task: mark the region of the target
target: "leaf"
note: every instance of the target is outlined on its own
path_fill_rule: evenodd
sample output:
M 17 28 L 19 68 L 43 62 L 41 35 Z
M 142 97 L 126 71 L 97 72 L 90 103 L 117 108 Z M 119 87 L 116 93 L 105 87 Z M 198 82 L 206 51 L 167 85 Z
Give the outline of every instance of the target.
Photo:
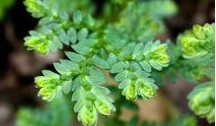
M 95 95 L 101 95 L 99 94 L 104 95 L 111 93 L 109 92 L 111 91 L 107 88 L 102 86 L 94 86 L 91 91 L 94 92 Z
M 115 76 L 115 79 L 117 82 L 125 80 L 128 76 L 128 72 L 129 71 L 125 70 L 119 73 Z
M 85 28 L 83 28 L 80 30 L 79 31 L 77 34 L 78 40 L 81 41 L 87 38 L 88 34 L 88 30 Z
M 93 60 L 94 64 L 104 69 L 109 69 L 110 67 L 107 61 L 106 61 L 95 55 L 93 58 Z
M 83 56 L 79 54 L 72 52 L 68 52 L 66 51 L 65 53 L 70 60 L 76 63 L 79 63 L 86 60 L 87 59 Z
M 77 90 L 73 93 L 71 101 L 82 101 L 80 100 L 84 99 L 85 94 L 85 90 L 83 89 L 84 88 L 80 86 Z
M 119 62 L 115 64 L 111 67 L 111 68 L 110 72 L 113 73 L 118 73 L 122 71 L 123 71 L 124 67 L 124 62 Z
M 71 91 L 72 81 L 66 81 L 62 83 L 62 89 L 65 94 L 67 94 Z
M 86 104 L 85 100 L 80 100 L 75 104 L 74 108 L 74 112 L 79 112 L 84 105 Z
M 112 53 L 110 53 L 107 60 L 110 66 L 113 66 L 117 61 L 117 57 Z
M 65 31 L 63 30 L 61 30 L 57 33 L 60 40 L 60 42 L 61 40 L 64 44 L 69 45 L 69 41 L 70 41 Z
M 64 74 L 68 72 L 69 72 L 68 68 L 63 65 L 64 64 L 58 63 L 53 63 L 54 66 L 58 73 L 59 72 L 60 74 Z
M 76 24 L 80 24 L 81 23 L 83 19 L 82 14 L 80 11 L 75 11 L 73 14 L 73 22 Z
M 59 77 L 59 75 L 49 70 L 43 70 L 42 72 L 44 76 L 49 77 Z
M 83 45 L 79 44 L 75 44 L 77 45 L 72 45 L 72 48 L 78 53 L 84 55 L 88 54 L 91 50 L 92 52 L 92 49 Z
M 130 62 L 130 67 L 134 69 L 132 70 L 138 71 L 142 71 L 142 69 L 140 65 L 136 62 Z
M 92 76 L 100 76 L 101 78 L 105 78 L 105 76 L 103 72 L 101 70 L 94 66 L 92 66 L 91 68 L 90 66 L 89 74 Z
M 60 40 L 57 36 L 54 36 L 52 42 L 56 47 L 55 46 L 56 49 L 50 51 L 54 51 L 52 52 L 59 50 L 57 49 L 62 49 L 63 47 L 63 45 Z
M 144 44 L 142 43 L 137 44 L 134 48 L 133 53 L 133 54 L 137 59 L 141 59 L 141 56 L 143 52 L 144 46 Z
M 102 77 L 98 76 L 88 76 L 87 79 L 92 85 L 100 85 L 106 82 L 106 79 Z
M 74 44 L 77 42 L 77 35 L 76 31 L 73 27 L 71 28 L 67 31 L 67 36 L 68 36 L 71 43 Z
M 59 5 L 60 4 L 55 3 L 51 8 L 52 15 L 53 17 L 57 17 L 60 10 Z
M 131 80 L 130 79 L 126 79 L 124 80 L 120 83 L 118 87 L 119 89 L 123 89 L 127 87 L 127 85 L 131 83 Z
M 160 71 L 161 69 L 162 71 L 162 66 L 158 64 L 158 63 L 153 60 L 150 60 L 149 62 L 151 66 L 155 69 Z
M 151 41 L 150 41 L 146 43 L 144 47 L 143 52 L 144 54 L 149 53 L 152 47 L 153 42 Z
M 131 55 L 131 54 L 133 51 L 135 44 L 136 43 L 131 43 L 127 45 L 122 48 L 121 53 L 122 56 L 126 56 Z
M 65 69 L 66 67 L 69 72 L 75 71 L 78 71 L 79 69 L 79 65 L 78 64 L 73 62 L 69 60 L 62 59 L 59 61 L 63 64 L 61 65 L 64 65 Z
M 143 69 L 144 70 L 147 72 L 151 72 L 151 65 L 145 60 L 146 61 L 139 62 L 139 63 Z

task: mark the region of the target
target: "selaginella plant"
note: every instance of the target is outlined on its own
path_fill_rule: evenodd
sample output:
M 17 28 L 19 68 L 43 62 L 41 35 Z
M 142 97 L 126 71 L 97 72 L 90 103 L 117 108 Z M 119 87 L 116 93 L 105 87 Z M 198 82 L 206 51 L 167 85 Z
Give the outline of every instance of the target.
M 106 76 L 111 76 L 118 84 L 117 86 L 126 100 L 133 100 L 138 98 L 149 99 L 155 96 L 158 88 L 158 83 L 155 83 L 155 79 L 152 74 L 163 69 L 163 68 L 168 67 L 171 61 L 175 61 L 169 53 L 169 44 L 155 40 L 155 36 L 165 31 L 165 28 L 161 18 L 174 14 L 177 10 L 175 4 L 171 1 L 164 0 L 158 1 L 132 0 L 108 0 L 103 2 L 103 7 L 100 11 L 96 11 L 96 6 L 91 0 L 60 0 L 25 0 L 24 4 L 26 5 L 27 11 L 31 13 L 33 17 L 40 19 L 36 30 L 30 31 L 30 36 L 25 37 L 25 45 L 28 50 L 33 50 L 40 54 L 45 55 L 63 49 L 67 58 L 61 59 L 57 62 L 53 64 L 57 72 L 53 72 L 49 70 L 42 70 L 43 76 L 39 76 L 35 78 L 36 86 L 40 89 L 38 94 L 43 100 L 51 101 L 59 97 L 65 97 L 61 95 L 71 95 L 71 101 L 75 103 L 73 111 L 78 113 L 78 119 L 84 125 L 97 125 L 99 114 L 108 116 L 117 109 L 113 104 L 115 98 L 112 97 L 109 88 L 106 87 L 109 83 Z M 189 59 L 201 57 L 210 53 L 213 48 L 214 39 L 212 37 L 214 34 L 213 26 L 207 24 L 203 27 L 196 25 L 193 30 L 180 36 L 179 45 L 174 45 L 176 49 L 180 46 L 184 58 Z M 196 96 L 191 95 L 190 105 L 192 109 L 199 115 L 205 116 L 212 121 L 212 105 L 209 109 L 208 113 L 202 111 L 202 104 L 209 104 L 209 99 L 213 95 L 208 95 L 204 92 L 209 92 L 212 89 L 207 88 L 200 91 L 194 91 Z M 192 100 L 202 95 L 203 92 L 206 96 L 201 102 Z M 68 46 L 72 49 L 64 48 Z
M 201 80 L 206 77 L 210 80 L 197 86 L 194 89 L 189 95 L 188 97 L 189 101 L 189 106 L 195 113 L 195 114 L 200 116 L 201 117 L 205 117 L 210 122 L 214 122 L 215 120 L 215 84 L 214 86 L 215 78 L 214 68 L 215 52 L 214 54 L 215 46 L 215 35 L 214 24 L 210 25 L 211 24 L 205 24 L 204 26 L 196 25 L 193 26 L 192 30 L 188 30 L 183 34 L 179 36 L 179 42 L 181 46 L 183 57 L 194 64 L 194 66 L 197 65 L 202 68 L 196 75 L 198 75 L 197 80 Z

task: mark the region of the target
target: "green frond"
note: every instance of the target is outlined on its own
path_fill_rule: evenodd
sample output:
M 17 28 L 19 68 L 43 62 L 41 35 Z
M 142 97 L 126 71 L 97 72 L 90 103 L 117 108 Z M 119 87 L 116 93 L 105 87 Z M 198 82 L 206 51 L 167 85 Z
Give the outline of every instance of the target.
M 20 109 L 17 114 L 17 119 L 16 126 L 49 126 L 47 125 L 56 126 L 67 126 L 69 125 L 72 118 L 71 110 L 68 104 L 65 99 L 61 97 L 60 99 L 56 99 L 46 105 L 45 107 L 41 108 L 32 108 L 24 107 L 20 108 Z
M 188 97 L 189 101 L 189 106 L 194 113 L 202 118 L 207 118 L 207 119 L 210 123 L 215 121 L 215 107 L 214 103 L 215 103 L 214 91 L 215 93 L 214 82 L 208 82 L 210 83 L 205 83 L 198 86 L 194 88 L 192 92 L 190 93 Z
M 183 56 L 188 59 L 192 58 L 201 57 L 207 54 L 208 53 L 213 53 L 215 48 L 214 43 L 215 33 L 214 26 L 213 26 L 209 24 L 205 24 L 204 26 L 196 25 L 194 25 L 192 30 L 189 30 L 185 32 L 185 33 L 180 36 L 179 37 L 178 41 L 181 45 L 182 53 L 183 51 Z

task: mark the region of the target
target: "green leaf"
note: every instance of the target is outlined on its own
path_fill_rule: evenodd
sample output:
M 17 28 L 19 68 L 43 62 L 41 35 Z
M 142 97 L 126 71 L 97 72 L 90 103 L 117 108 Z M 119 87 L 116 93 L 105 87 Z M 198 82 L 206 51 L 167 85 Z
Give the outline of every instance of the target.
M 103 72 L 98 68 L 94 66 L 92 66 L 91 68 L 90 66 L 89 74 L 92 76 L 100 76 L 101 78 L 105 78 L 105 76 Z
M 61 40 L 64 44 L 69 45 L 69 40 L 70 42 L 69 38 L 64 30 L 61 30 L 57 33 L 60 40 L 60 42 Z
M 104 60 L 97 56 L 94 56 L 93 59 L 94 64 L 104 69 L 109 69 L 110 67 L 107 61 Z
M 152 67 L 157 70 L 161 71 L 162 70 L 162 66 L 153 60 L 150 60 L 149 62 Z
M 120 88 L 118 89 L 123 89 L 127 87 L 127 85 L 131 83 L 131 80 L 130 79 L 126 79 L 121 82 L 120 83 L 118 87 Z
M 91 91 L 96 95 L 106 95 L 110 93 L 110 90 L 108 88 L 101 86 L 94 86 Z
M 78 87 L 74 93 L 73 93 L 71 101 L 80 101 L 84 99 L 85 95 L 85 91 L 83 87 L 81 85 L 79 88 Z M 77 112 L 77 111 L 76 110 L 76 112 Z
M 94 75 L 92 76 L 88 76 L 87 79 L 92 85 L 100 85 L 106 82 L 106 79 L 103 77 Z
M 73 14 L 73 22 L 76 24 L 80 24 L 81 23 L 83 19 L 82 14 L 80 11 L 75 11 Z
M 60 4 L 55 3 L 51 8 L 51 10 L 53 17 L 56 17 L 60 14 L 58 14 L 60 10 L 59 5 Z
M 121 51 L 121 54 L 124 58 L 124 56 L 128 56 L 131 55 L 131 54 L 133 51 L 135 44 L 136 43 L 131 43 L 123 47 Z
M 81 41 L 87 38 L 88 34 L 88 30 L 85 28 L 83 28 L 80 30 L 79 31 L 77 34 L 78 40 Z
M 74 108 L 74 112 L 79 112 L 82 107 L 86 104 L 86 101 L 84 100 L 80 100 L 75 104 Z
M 83 56 L 79 54 L 72 52 L 65 52 L 65 53 L 70 60 L 76 63 L 79 63 L 86 60 L 87 59 Z
M 59 77 L 59 75 L 49 70 L 43 70 L 42 72 L 44 76 L 49 77 Z
M 144 46 L 144 44 L 142 43 L 137 44 L 134 48 L 133 53 L 133 55 L 134 55 L 136 59 L 141 59 L 142 56 L 141 56 L 143 52 Z
M 142 69 L 140 65 L 136 62 L 130 62 L 130 66 L 133 70 L 138 71 L 142 71 Z
M 63 74 L 68 73 L 66 72 L 70 72 L 70 70 L 67 70 L 69 69 L 62 64 L 60 63 L 53 63 L 54 66 L 58 73 Z
M 72 26 L 67 32 L 67 36 L 68 36 L 71 43 L 74 44 L 77 42 L 77 35 L 76 31 Z
M 147 61 L 143 61 L 138 63 L 142 66 L 143 70 L 145 70 L 147 72 L 151 72 L 151 66 Z
M 67 94 L 71 91 L 72 81 L 65 81 L 64 83 L 63 81 L 62 88 L 63 92 L 66 94 Z
M 126 70 L 123 71 L 119 73 L 115 76 L 115 80 L 118 82 L 125 80 L 128 76 L 129 72 Z
M 151 41 L 149 41 L 149 43 L 148 41 L 144 47 L 143 52 L 144 54 L 150 52 L 150 50 L 152 47 L 153 42 Z
M 113 73 L 118 73 L 122 71 L 123 71 L 124 67 L 124 62 L 119 62 L 115 64 L 111 67 L 111 68 L 110 72 Z
M 72 45 L 72 47 L 76 52 L 80 54 L 85 55 L 92 51 L 92 49 L 88 47 L 81 44 L 75 44 L 77 45 Z
M 73 62 L 69 60 L 61 59 L 60 61 L 65 68 L 67 68 L 68 72 L 77 71 L 79 71 L 79 64 Z
M 117 61 L 117 57 L 112 53 L 110 53 L 107 60 L 110 66 L 113 66 Z
M 76 91 L 80 86 L 82 84 L 82 80 L 80 79 L 82 79 L 80 75 L 76 76 L 78 77 L 75 77 L 74 81 L 73 79 L 72 91 Z

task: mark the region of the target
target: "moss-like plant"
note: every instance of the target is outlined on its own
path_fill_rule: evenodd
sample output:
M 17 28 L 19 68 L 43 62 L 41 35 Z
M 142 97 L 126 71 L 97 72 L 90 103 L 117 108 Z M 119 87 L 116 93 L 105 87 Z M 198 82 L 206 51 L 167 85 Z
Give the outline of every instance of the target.
M 212 68 L 211 60 L 214 55 L 212 51 L 214 48 L 214 27 L 209 24 L 203 26 L 195 25 L 193 29 L 180 36 L 177 45 L 171 45 L 154 39 L 157 35 L 165 31 L 165 27 L 162 20 L 163 17 L 173 14 L 178 10 L 172 1 L 163 0 L 159 1 L 131 0 L 108 0 L 103 2 L 102 10 L 96 14 L 96 5 L 92 2 L 88 0 L 60 0 L 25 0 L 24 4 L 26 5 L 27 11 L 31 13 L 33 17 L 40 19 L 36 30 L 30 31 L 30 35 L 25 38 L 25 45 L 28 50 L 33 50 L 40 54 L 45 55 L 62 49 L 67 57 L 53 64 L 57 72 L 46 70 L 42 71 L 43 75 L 35 78 L 36 86 L 40 89 L 38 94 L 45 100 L 51 101 L 62 94 L 67 95 L 71 95 L 72 102 L 75 103 L 73 111 L 78 113 L 78 119 L 84 125 L 88 126 L 97 124 L 100 114 L 108 116 L 117 110 L 113 103 L 115 98 L 111 97 L 111 92 L 106 84 L 109 83 L 105 74 L 108 73 L 118 84 L 117 86 L 126 100 L 133 100 L 138 98 L 147 99 L 154 97 L 161 82 L 156 81 L 157 79 L 154 75 L 166 68 L 164 73 L 168 75 L 174 69 L 175 71 L 186 68 L 192 70 L 189 65 L 196 61 L 197 66 L 204 68 Z M 202 112 L 203 104 L 212 104 L 208 98 L 215 100 L 211 96 L 206 94 L 206 97 L 199 101 L 194 100 L 206 91 L 213 92 L 208 89 L 202 89 L 190 96 L 190 106 L 197 114 L 208 118 L 210 122 L 214 121 L 212 112 L 214 108 L 210 105 L 209 111 Z M 65 46 L 70 46 L 72 49 L 64 49 Z M 210 57 L 207 63 L 205 57 Z M 205 62 L 199 66 L 199 61 Z

